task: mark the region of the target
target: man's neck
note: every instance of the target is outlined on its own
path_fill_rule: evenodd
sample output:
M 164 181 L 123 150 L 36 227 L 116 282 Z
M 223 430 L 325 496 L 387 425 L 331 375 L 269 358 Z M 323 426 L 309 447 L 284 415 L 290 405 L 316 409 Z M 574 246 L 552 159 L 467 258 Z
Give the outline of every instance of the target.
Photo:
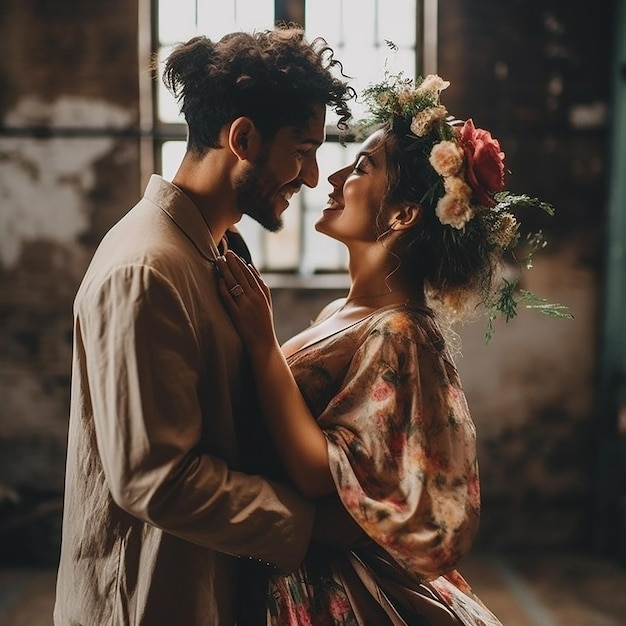
M 239 221 L 241 214 L 236 210 L 235 193 L 230 184 L 231 172 L 219 151 L 211 151 L 201 159 L 195 160 L 187 154 L 171 182 L 182 190 L 197 207 L 211 232 L 216 243 L 223 238 L 227 229 Z

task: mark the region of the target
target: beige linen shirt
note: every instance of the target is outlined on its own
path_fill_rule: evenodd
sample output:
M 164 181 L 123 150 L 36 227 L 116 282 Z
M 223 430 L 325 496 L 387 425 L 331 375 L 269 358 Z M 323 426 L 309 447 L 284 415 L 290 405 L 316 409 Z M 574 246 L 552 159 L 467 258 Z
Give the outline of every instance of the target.
M 268 562 L 287 572 L 296 568 L 303 557 L 310 537 L 314 508 L 285 484 L 253 474 L 271 473 L 271 450 L 265 438 L 252 377 L 239 338 L 219 297 L 208 230 L 197 208 L 177 187 L 153 175 L 142 200 L 111 229 L 98 248 L 76 296 L 73 367 L 62 545 L 54 617 L 56 626 L 157 626 L 234 625 L 241 556 Z

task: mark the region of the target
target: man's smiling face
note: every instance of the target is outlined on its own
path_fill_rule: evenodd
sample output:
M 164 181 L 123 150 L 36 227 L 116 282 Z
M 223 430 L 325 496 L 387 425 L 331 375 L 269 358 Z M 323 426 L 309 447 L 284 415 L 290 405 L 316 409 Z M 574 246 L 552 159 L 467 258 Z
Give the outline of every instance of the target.
M 271 140 L 266 143 L 257 158 L 235 183 L 235 188 L 239 210 L 253 218 L 265 228 L 273 232 L 280 230 L 283 224 L 281 215 L 287 207 L 292 196 L 300 190 L 302 186 L 315 187 L 320 176 L 317 161 L 317 150 L 325 139 L 325 107 L 316 104 L 313 108 L 313 114 L 303 128 L 288 126 L 280 128 Z

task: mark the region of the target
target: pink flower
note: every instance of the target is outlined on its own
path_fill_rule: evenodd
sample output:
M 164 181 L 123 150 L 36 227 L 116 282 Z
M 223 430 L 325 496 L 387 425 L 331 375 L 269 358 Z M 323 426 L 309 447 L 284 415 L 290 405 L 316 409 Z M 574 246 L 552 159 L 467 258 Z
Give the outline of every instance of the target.
M 389 397 L 390 393 L 391 395 L 392 388 L 390 384 L 386 382 L 377 382 L 371 390 L 371 397 L 376 401 L 382 401 Z
M 440 176 L 448 177 L 457 174 L 463 162 L 464 151 L 459 145 L 451 141 L 443 141 L 434 145 L 431 151 L 429 159 L 431 165 Z
M 329 610 L 333 620 L 344 620 L 350 616 L 351 612 L 351 606 L 346 596 L 335 593 L 330 596 Z
M 294 622 L 302 626 L 312 626 L 311 616 L 309 612 L 306 607 L 299 604 L 295 605 L 295 615 L 289 617 L 294 617 L 296 621 Z
M 353 486 L 346 486 L 341 489 L 340 493 L 341 499 L 345 505 L 347 509 L 352 510 L 358 509 L 361 504 L 362 500 L 363 492 L 359 487 Z
M 465 153 L 466 161 L 466 173 L 468 182 L 471 187 L 478 202 L 484 206 L 494 206 L 495 204 L 492 194 L 504 188 L 504 176 L 505 172 L 504 159 L 505 155 L 501 150 L 499 142 L 491 136 L 489 131 L 475 128 L 473 122 L 470 118 L 464 124 L 460 132 L 459 141 Z

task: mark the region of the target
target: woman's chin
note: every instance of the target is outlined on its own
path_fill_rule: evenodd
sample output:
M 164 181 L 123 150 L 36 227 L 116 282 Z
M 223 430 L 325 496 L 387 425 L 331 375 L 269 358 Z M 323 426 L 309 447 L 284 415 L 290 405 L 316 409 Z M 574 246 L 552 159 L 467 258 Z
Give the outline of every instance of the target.
M 321 234 L 326 234 L 326 230 L 324 222 L 324 217 L 322 216 L 316 221 L 314 225 L 314 229 L 318 232 L 323 233 Z
M 323 235 L 333 239 L 337 241 L 342 242 L 341 238 L 337 236 L 337 234 L 331 230 L 333 229 L 327 227 L 327 225 L 323 223 L 317 222 L 314 227 L 316 231 Z

